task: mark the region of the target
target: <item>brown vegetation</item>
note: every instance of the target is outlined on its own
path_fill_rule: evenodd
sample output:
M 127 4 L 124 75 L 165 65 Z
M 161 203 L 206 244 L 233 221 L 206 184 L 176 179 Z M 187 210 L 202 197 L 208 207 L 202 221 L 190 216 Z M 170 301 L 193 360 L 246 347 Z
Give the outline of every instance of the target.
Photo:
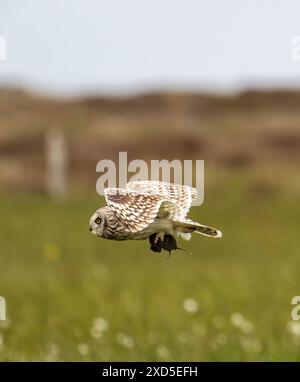
M 29 189 L 42 190 L 44 186 L 44 141 L 46 131 L 54 128 L 63 129 L 67 139 L 70 175 L 75 184 L 94 185 L 96 176 L 95 167 L 98 161 L 105 158 L 116 159 L 119 151 L 127 151 L 129 160 L 135 158 L 146 159 L 205 159 L 207 163 L 222 167 L 245 167 L 299 162 L 300 156 L 300 92 L 284 91 L 261 92 L 257 91 L 249 91 L 235 96 L 216 96 L 204 94 L 156 93 L 129 97 L 106 98 L 102 97 L 89 97 L 81 99 L 55 99 L 26 93 L 20 90 L 1 89 L 0 94 L 0 184 L 2 188 L 24 187 Z

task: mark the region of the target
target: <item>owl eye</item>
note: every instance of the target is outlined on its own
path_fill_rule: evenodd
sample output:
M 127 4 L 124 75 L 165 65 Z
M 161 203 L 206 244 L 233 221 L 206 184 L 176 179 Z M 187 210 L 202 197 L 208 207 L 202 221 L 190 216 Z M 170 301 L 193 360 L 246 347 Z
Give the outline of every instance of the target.
M 101 223 L 101 219 L 100 218 L 96 218 L 95 221 L 95 223 L 99 225 Z

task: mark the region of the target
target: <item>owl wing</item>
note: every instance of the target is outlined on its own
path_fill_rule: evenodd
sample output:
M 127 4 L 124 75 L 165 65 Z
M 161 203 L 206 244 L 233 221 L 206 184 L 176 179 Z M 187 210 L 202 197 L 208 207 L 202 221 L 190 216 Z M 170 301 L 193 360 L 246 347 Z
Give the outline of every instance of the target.
M 189 186 L 169 183 L 168 182 L 154 181 L 134 181 L 127 183 L 126 188 L 130 191 L 141 192 L 160 195 L 164 201 L 161 205 L 160 209 L 158 213 L 158 217 L 166 217 L 167 214 L 170 219 L 180 221 L 185 220 L 187 214 L 191 206 L 193 200 L 197 198 L 197 190 Z
M 107 204 L 113 211 L 116 216 L 125 226 L 127 231 L 133 233 L 141 231 L 154 221 L 157 216 L 158 212 L 163 201 L 162 197 L 159 195 L 151 195 L 146 193 L 130 191 L 126 189 L 118 188 L 106 188 L 104 191 Z
M 146 228 L 149 224 L 153 223 L 156 218 L 167 218 L 172 220 L 183 221 L 191 205 L 193 199 L 196 198 L 196 190 L 189 187 L 171 184 L 164 182 L 143 181 L 143 182 L 134 181 L 127 184 L 125 189 L 119 188 L 108 188 L 104 190 L 106 201 L 117 217 L 126 226 L 128 231 L 132 233 L 138 232 Z

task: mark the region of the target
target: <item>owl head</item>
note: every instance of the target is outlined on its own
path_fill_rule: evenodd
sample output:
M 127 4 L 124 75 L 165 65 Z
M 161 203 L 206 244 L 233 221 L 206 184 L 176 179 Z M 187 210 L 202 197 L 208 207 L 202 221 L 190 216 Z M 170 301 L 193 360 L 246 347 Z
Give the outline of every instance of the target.
M 107 226 L 107 222 L 106 211 L 107 207 L 103 207 L 99 209 L 93 214 L 93 215 L 90 220 L 90 231 L 94 234 L 101 237 Z

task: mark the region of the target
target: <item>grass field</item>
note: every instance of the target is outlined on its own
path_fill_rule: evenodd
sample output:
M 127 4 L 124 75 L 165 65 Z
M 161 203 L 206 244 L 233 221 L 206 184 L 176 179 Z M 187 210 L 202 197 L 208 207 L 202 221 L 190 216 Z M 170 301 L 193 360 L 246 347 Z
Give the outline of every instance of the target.
M 0 295 L 6 297 L 8 320 L 0 322 L 0 360 L 59 360 L 64 361 L 141 360 L 210 360 L 300 360 L 300 323 L 291 323 L 291 298 L 300 294 L 299 231 L 300 198 L 296 194 L 286 194 L 281 190 L 257 194 L 249 191 L 249 185 L 237 177 L 209 184 L 206 189 L 205 205 L 193 208 L 192 217 L 222 230 L 224 235 L 220 241 L 195 235 L 190 242 L 180 242 L 183 247 L 192 251 L 192 255 L 177 251 L 167 262 L 166 255 L 151 253 L 147 242 L 113 242 L 102 240 L 90 234 L 88 224 L 90 216 L 103 202 L 97 197 L 75 196 L 63 203 L 54 202 L 44 196 L 0 194 L 1 217 L 0 222 Z

